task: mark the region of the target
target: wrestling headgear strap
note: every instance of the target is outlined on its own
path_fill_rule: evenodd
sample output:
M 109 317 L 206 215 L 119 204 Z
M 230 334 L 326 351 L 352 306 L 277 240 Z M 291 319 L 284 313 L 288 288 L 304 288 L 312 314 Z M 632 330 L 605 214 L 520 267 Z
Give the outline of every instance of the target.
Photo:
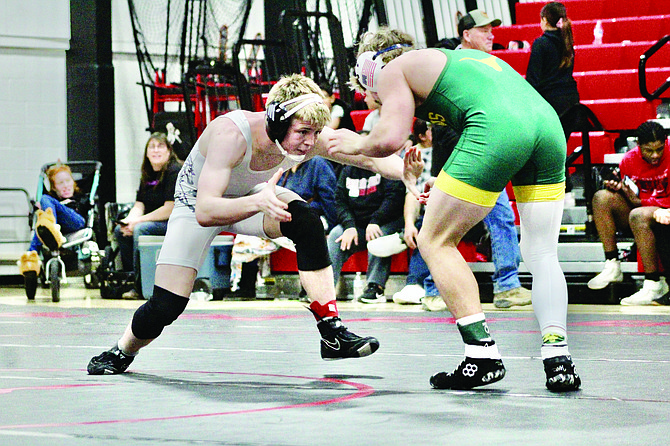
M 267 105 L 266 116 L 266 131 L 271 140 L 275 141 L 281 153 L 286 157 L 296 162 L 300 162 L 304 159 L 304 155 L 292 155 L 285 151 L 280 143 L 285 138 L 291 123 L 290 117 L 301 109 L 311 104 L 318 103 L 323 103 L 323 97 L 315 93 L 304 94 L 281 103 L 276 102 L 272 102 Z

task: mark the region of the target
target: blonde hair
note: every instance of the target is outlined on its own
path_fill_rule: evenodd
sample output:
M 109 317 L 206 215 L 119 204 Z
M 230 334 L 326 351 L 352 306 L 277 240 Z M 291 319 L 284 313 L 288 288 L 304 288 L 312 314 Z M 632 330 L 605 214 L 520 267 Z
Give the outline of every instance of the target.
M 320 87 L 311 79 L 305 76 L 298 74 L 291 74 L 293 75 L 284 76 L 273 86 L 268 94 L 267 100 L 267 104 L 274 102 L 282 103 L 302 95 L 307 94 L 314 93 L 323 98 L 324 97 Z M 316 126 L 321 129 L 326 126 L 331 120 L 329 107 L 323 102 L 317 102 L 306 106 L 295 112 L 292 116 L 300 120 L 308 122 Z
M 386 52 L 380 55 L 381 59 L 385 64 L 398 57 L 404 53 L 415 48 L 415 43 L 414 39 L 411 35 L 400 30 L 389 28 L 385 26 L 380 28 L 375 32 L 368 32 L 363 35 L 358 45 L 357 57 L 367 51 L 377 52 L 397 44 L 407 45 Z M 364 94 L 366 90 L 355 75 L 350 77 L 348 84 L 350 88 Z

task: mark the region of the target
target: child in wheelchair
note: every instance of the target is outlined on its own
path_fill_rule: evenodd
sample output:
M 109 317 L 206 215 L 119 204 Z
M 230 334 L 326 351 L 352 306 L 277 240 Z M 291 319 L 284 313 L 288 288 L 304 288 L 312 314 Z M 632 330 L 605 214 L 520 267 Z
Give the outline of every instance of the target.
M 71 246 L 79 246 L 93 238 L 92 224 L 94 219 L 96 191 L 101 164 L 97 162 L 82 161 L 65 164 L 60 162 L 42 166 L 35 205 L 37 209 L 33 237 L 27 252 L 22 255 L 19 261 L 19 272 L 23 275 L 28 299 L 34 299 L 39 276 L 43 278 L 48 274 L 48 279 L 64 280 L 64 264 L 60 259 L 60 251 Z M 55 257 L 58 261 L 49 272 L 42 270 L 43 261 Z M 82 190 L 75 179 L 71 165 L 76 165 L 76 175 L 82 179 L 87 190 Z M 57 288 L 52 294 L 53 300 L 58 302 L 59 298 Z

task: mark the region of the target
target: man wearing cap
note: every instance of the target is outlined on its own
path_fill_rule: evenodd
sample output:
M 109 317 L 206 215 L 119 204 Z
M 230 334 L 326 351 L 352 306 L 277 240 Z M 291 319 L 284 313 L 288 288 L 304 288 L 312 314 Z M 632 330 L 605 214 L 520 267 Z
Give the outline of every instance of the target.
M 498 308 L 508 308 L 512 306 L 523 306 L 531 304 L 531 291 L 521 286 L 518 275 L 518 269 L 521 259 L 518 243 L 518 238 L 515 222 L 515 215 L 510 205 L 507 191 L 503 190 L 491 212 L 484 218 L 484 222 L 490 233 L 492 256 L 494 267 L 493 281 L 494 305 Z M 476 9 L 461 17 L 458 23 L 458 31 L 461 43 L 456 49 L 476 49 L 487 53 L 491 53 L 494 37 L 491 29 L 502 24 L 499 19 L 489 17 L 486 12 Z M 434 163 L 437 168 L 441 167 L 451 153 L 458 139 L 454 131 L 450 127 L 443 126 L 434 130 L 435 148 L 435 155 L 444 161 Z M 440 296 L 428 295 L 423 300 L 423 307 L 430 311 L 439 311 L 446 308 Z
M 476 9 L 471 11 L 467 14 L 461 17 L 458 23 L 458 33 L 461 40 L 460 48 L 467 49 L 477 49 L 488 53 L 492 51 L 494 37 L 491 29 L 501 24 L 501 20 L 489 17 L 486 12 Z

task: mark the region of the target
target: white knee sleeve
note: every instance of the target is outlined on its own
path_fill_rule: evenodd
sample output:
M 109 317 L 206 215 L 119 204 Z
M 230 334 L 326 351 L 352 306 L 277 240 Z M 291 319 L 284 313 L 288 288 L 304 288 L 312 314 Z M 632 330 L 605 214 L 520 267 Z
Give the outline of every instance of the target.
M 543 335 L 552 331 L 551 327 L 555 327 L 565 332 L 566 326 L 568 297 L 565 277 L 560 267 L 557 254 L 558 240 L 563 210 L 563 201 L 558 201 L 547 202 L 517 203 L 521 224 L 520 250 L 525 264 L 533 276 L 532 297 L 534 311 Z

